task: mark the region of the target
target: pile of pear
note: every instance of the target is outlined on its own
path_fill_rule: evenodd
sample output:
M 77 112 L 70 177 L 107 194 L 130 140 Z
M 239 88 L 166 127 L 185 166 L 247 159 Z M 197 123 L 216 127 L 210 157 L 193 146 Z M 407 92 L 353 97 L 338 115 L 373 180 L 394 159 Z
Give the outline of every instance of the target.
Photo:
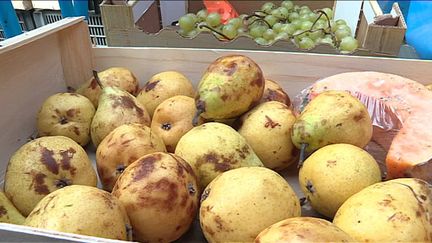
M 58 231 L 113 239 L 146 242 L 170 242 L 178 240 L 192 227 L 194 219 L 198 221 L 203 237 L 209 242 L 290 242 L 333 241 L 338 242 L 361 241 L 432 241 L 431 211 L 432 189 L 426 182 L 416 179 L 403 179 L 381 182 L 382 173 L 375 159 L 364 149 L 371 139 L 373 127 L 368 110 L 357 98 L 345 91 L 326 91 L 308 102 L 300 113 L 294 112 L 288 95 L 277 82 L 264 77 L 263 71 L 255 61 L 243 55 L 221 56 L 213 61 L 204 72 L 196 87 L 185 75 L 177 71 L 167 71 L 155 74 L 140 88 L 140 82 L 130 69 L 122 67 L 113 67 L 94 74 L 74 92 L 53 94 L 42 103 L 36 119 L 38 136 L 21 147 L 11 156 L 5 176 L 4 192 L 0 192 L 0 221 Z M 288 171 L 298 174 L 299 191 L 282 176 Z M 308 207 L 312 207 L 317 217 L 308 217 Z M 95 163 L 88 157 L 95 152 Z M 376 232 L 379 227 L 387 229 Z

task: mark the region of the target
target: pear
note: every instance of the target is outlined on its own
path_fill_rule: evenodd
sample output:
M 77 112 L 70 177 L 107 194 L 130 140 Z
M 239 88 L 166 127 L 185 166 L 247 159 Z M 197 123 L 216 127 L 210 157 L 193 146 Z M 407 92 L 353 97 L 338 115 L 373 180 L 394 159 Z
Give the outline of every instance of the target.
M 251 166 L 263 166 L 261 161 L 243 137 L 232 128 L 225 124 L 214 122 L 209 122 L 193 128 L 180 139 L 175 150 L 175 154 L 186 160 L 192 167 L 198 178 L 200 188 L 204 188 L 216 177 L 226 171 L 240 167 Z
M 305 148 L 305 152 L 311 152 L 330 144 L 341 143 L 351 144 L 361 148 L 367 145 L 372 136 L 372 122 L 367 109 L 358 99 L 352 96 L 349 92 L 343 91 L 325 91 L 320 94 L 311 101 L 305 108 L 298 119 L 294 124 L 291 137 L 294 144 L 297 148 Z
M 103 87 L 110 87 L 112 86 L 117 87 L 133 95 L 136 95 L 139 89 L 139 82 L 132 72 L 126 68 L 122 67 L 112 67 L 98 73 L 99 78 L 101 83 Z M 101 88 L 98 84 L 96 79 L 93 77 L 85 83 L 80 86 L 76 91 L 76 92 L 85 96 L 92 102 L 95 107 L 97 107 L 99 103 L 98 101 L 101 93 Z
M 162 138 L 166 146 L 168 152 L 174 152 L 177 144 L 181 137 L 188 131 L 193 128 L 192 121 L 193 118 L 196 113 L 195 102 L 193 98 L 181 95 L 170 98 L 164 101 L 157 107 L 155 111 L 152 119 L 151 126 L 152 131 L 158 135 Z M 199 124 L 204 123 L 203 119 L 200 119 Z
M 150 128 L 141 124 L 126 124 L 120 126 L 115 129 L 104 138 L 98 147 L 96 153 L 96 163 L 99 176 L 104 189 L 108 191 L 111 191 L 117 179 L 127 166 L 142 156 L 155 152 L 167 152 L 163 141 L 156 133 L 152 133 Z
M 97 186 L 97 177 L 90 160 L 83 148 L 72 139 L 62 136 L 49 136 L 36 139 L 25 144 L 15 152 L 9 161 L 5 177 L 4 189 L 7 196 L 21 213 L 26 217 L 40 200 L 50 193 L 63 187 L 75 184 L 93 186 Z
M 261 103 L 263 103 L 269 101 L 278 101 L 282 103 L 283 103 L 289 107 L 291 107 L 291 101 L 289 97 L 285 92 L 283 89 L 276 81 L 268 79 L 265 79 L 265 86 L 263 95 L 261 99 Z
M 113 190 L 112 194 L 117 197 L 126 209 L 134 231 L 134 240 L 142 242 L 172 242 L 176 240 L 188 230 L 196 214 L 199 202 L 199 192 L 195 175 L 190 165 L 181 158 L 173 154 L 158 152 L 150 154 L 144 156 L 130 165 L 119 178 Z
M 0 223 L 22 224 L 23 224 L 25 220 L 25 217 L 21 215 L 21 214 L 15 207 L 12 203 L 6 196 L 4 192 L 0 191 Z
M 264 79 L 263 74 L 259 66 L 252 60 L 246 56 L 238 55 L 222 56 L 216 60 L 208 67 L 199 84 L 198 90 L 198 94 L 196 98 L 196 106 L 198 111 L 197 116 L 201 115 L 203 117 L 210 120 L 234 118 L 242 114 L 258 104 L 263 94 L 264 86 Z
M 190 97 L 195 97 L 195 91 L 191 83 L 188 78 L 181 73 L 176 71 L 166 71 L 153 75 L 148 81 L 141 90 L 137 96 L 138 101 L 145 106 L 151 117 L 159 104 L 160 104 L 165 100 L 171 97 L 178 95 L 182 95 Z
M 281 170 L 286 168 L 294 162 L 297 157 L 298 151 L 293 144 L 291 140 L 291 130 L 296 118 L 287 105 L 276 101 L 269 101 L 259 105 L 241 117 L 241 125 L 238 131 L 246 140 L 266 167 L 275 170 Z
M 102 93 L 99 100 L 99 105 L 91 124 L 91 136 L 93 144 L 97 147 L 102 140 L 112 131 L 119 126 L 124 124 L 137 123 L 150 126 L 150 117 L 144 106 L 139 103 L 133 95 L 116 87 L 103 87 Z
M 79 185 L 73 185 L 58 190 L 51 193 L 41 200 L 30 214 L 25 221 L 25 225 L 28 226 L 70 233 L 121 240 L 131 240 L 131 230 L 130 223 L 125 210 L 123 206 L 116 197 L 107 192 L 94 187 Z
M 49 98 L 45 100 L 38 114 L 37 121 L 38 136 L 48 136 L 57 135 L 69 137 L 84 147 L 90 140 L 90 125 L 95 112 L 95 109 L 91 101 L 84 96 L 74 93 L 59 93 L 49 97 Z
M 429 84 L 427 85 L 424 86 L 429 90 L 432 91 L 432 84 Z

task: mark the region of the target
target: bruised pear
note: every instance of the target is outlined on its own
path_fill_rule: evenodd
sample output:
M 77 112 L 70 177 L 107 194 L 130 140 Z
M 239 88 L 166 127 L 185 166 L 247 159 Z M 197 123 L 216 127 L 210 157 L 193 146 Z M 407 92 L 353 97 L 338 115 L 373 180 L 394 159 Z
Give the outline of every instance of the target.
M 175 71 L 166 71 L 154 75 L 148 81 L 141 90 L 137 96 L 138 101 L 143 105 L 152 117 L 158 105 L 168 98 L 178 95 L 182 95 L 190 97 L 195 97 L 195 91 L 189 79 L 179 72 Z
M 254 242 L 257 243 L 292 242 L 352 242 L 354 241 L 349 235 L 327 220 L 311 217 L 294 217 L 292 218 L 286 219 L 272 225 L 261 232 L 257 237 Z
M 306 147 L 305 152 L 311 152 L 329 144 L 342 143 L 351 144 L 361 148 L 367 145 L 372 136 L 372 122 L 367 109 L 358 99 L 352 96 L 349 92 L 343 91 L 326 91 L 321 93 L 310 102 L 307 105 L 293 126 L 291 138 L 295 146 L 300 149 Z
M 119 199 L 126 209 L 131 222 L 134 233 L 134 240 L 142 242 L 172 242 L 176 240 L 189 229 L 192 222 L 195 217 L 198 205 L 199 192 L 195 175 L 190 165 L 181 158 L 173 154 L 158 152 L 143 156 L 129 166 L 119 178 L 113 190 L 112 194 Z
M 261 99 L 261 103 L 263 103 L 269 101 L 277 101 L 282 103 L 288 106 L 289 107 L 291 107 L 291 101 L 289 97 L 285 92 L 281 86 L 275 81 L 269 79 L 265 79 L 265 86 L 263 95 Z
M 181 138 L 176 147 L 175 154 L 186 160 L 192 167 L 198 178 L 200 188 L 204 188 L 209 183 L 216 177 L 226 171 L 240 167 L 253 166 L 263 166 L 261 161 L 243 137 L 232 128 L 225 124 L 214 122 L 209 122 L 193 128 Z
M 108 191 L 111 191 L 117 179 L 128 165 L 145 155 L 155 152 L 165 152 L 166 149 L 162 139 L 157 134 L 153 133 L 149 127 L 141 124 L 125 124 L 118 127 L 111 132 L 103 139 L 96 152 L 96 163 L 99 176 L 104 189 Z
M 58 190 L 51 193 L 41 200 L 30 214 L 25 221 L 25 225 L 28 226 L 70 233 L 121 240 L 131 240 L 131 229 L 129 219 L 123 206 L 116 197 L 107 192 L 94 187 L 79 185 L 73 185 Z
M 156 109 L 153 115 L 151 126 L 152 131 L 163 139 L 165 145 L 168 152 L 174 152 L 177 144 L 181 137 L 188 131 L 193 128 L 192 121 L 193 118 L 196 113 L 195 103 L 193 98 L 181 95 L 179 95 L 170 98 L 162 102 Z M 204 122 L 202 118 L 199 122 L 200 125 Z
M 95 109 L 91 101 L 84 96 L 74 93 L 59 93 L 49 97 L 49 98 L 45 100 L 38 114 L 37 121 L 38 136 L 65 136 L 72 139 L 84 147 L 90 140 L 90 125 L 95 112 Z
M 112 67 L 98 73 L 98 75 L 103 87 L 109 87 L 113 86 L 125 91 L 133 95 L 137 94 L 139 87 L 139 82 L 131 71 L 126 68 L 122 67 Z M 102 90 L 98 84 L 96 79 L 93 77 L 78 88 L 76 92 L 87 97 L 91 101 L 95 107 L 98 107 L 99 102 L 98 101 Z
M 139 123 L 150 127 L 150 117 L 145 108 L 136 99 L 136 98 L 127 92 L 115 87 L 104 87 L 99 100 L 99 105 L 91 124 L 91 136 L 93 144 L 97 147 L 104 138 L 112 131 L 116 128 L 124 124 Z
M 253 107 L 259 102 L 262 96 L 264 88 L 264 79 L 263 74 L 259 66 L 252 60 L 246 56 L 238 55 L 222 56 L 216 60 L 208 67 L 199 84 L 198 90 L 198 94 L 196 98 L 196 106 L 199 114 L 206 119 L 216 120 L 233 118 L 239 116 Z
M 281 170 L 286 168 L 293 163 L 297 156 L 298 151 L 292 143 L 290 134 L 296 118 L 287 105 L 276 101 L 270 101 L 261 104 L 245 114 L 240 119 L 241 127 L 237 130 L 246 140 L 266 167 L 275 170 Z
M 28 215 L 40 200 L 50 193 L 63 187 L 75 184 L 92 186 L 96 187 L 97 183 L 97 177 L 87 154 L 81 146 L 71 139 L 63 136 L 49 136 L 39 138 L 29 142 L 18 149 L 13 155 L 10 160 L 6 171 L 4 189 L 7 196 L 17 208 L 24 216 Z
M 0 191 L 0 223 L 22 224 L 23 224 L 25 220 L 25 217 L 21 215 L 21 214 L 15 207 L 12 203 L 6 196 L 4 192 Z

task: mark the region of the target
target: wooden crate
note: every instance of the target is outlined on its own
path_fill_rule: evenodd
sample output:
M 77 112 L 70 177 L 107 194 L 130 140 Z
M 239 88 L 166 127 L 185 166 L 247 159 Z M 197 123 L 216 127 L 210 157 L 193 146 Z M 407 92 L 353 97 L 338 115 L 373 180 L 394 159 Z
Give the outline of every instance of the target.
M 3 128 L 0 137 L 0 184 L 3 183 L 6 167 L 10 156 L 35 132 L 36 114 L 43 101 L 49 96 L 57 92 L 66 91 L 68 85 L 75 88 L 90 78 L 92 69 L 102 70 L 112 66 L 125 66 L 133 71 L 142 85 L 155 73 L 168 70 L 177 70 L 186 74 L 196 86 L 210 62 L 223 55 L 234 54 L 248 55 L 260 65 L 266 77 L 279 81 L 288 94 L 292 97 L 317 80 L 338 73 L 354 71 L 377 71 L 398 74 L 425 84 L 432 83 L 432 62 L 428 61 L 370 57 L 363 57 L 283 52 L 232 50 L 173 48 L 143 48 L 91 47 L 87 24 L 80 18 L 67 18 L 60 21 L 37 29 L 4 41 L 0 49 L 0 102 L 3 106 L 0 118 L 0 127 Z M 1 241 L 42 241 L 46 242 L 54 240 L 92 242 L 117 242 L 98 238 L 55 232 L 8 224 L 0 223 Z M 196 220 L 194 226 L 179 242 L 198 242 L 203 240 Z M 292 169 L 284 175 L 300 197 L 302 196 L 297 183 L 296 170 Z M 89 150 L 90 158 L 94 159 L 94 151 Z M 310 215 L 314 212 L 303 211 L 303 215 Z
M 141 46 L 152 47 L 178 47 L 201 48 L 238 49 L 276 51 L 290 51 L 305 52 L 296 47 L 291 41 L 278 41 L 270 46 L 263 46 L 259 45 L 252 39 L 242 36 L 230 41 L 220 41 L 210 33 L 206 32 L 201 33 L 192 39 L 182 37 L 176 32 L 178 28 L 166 26 L 159 31 L 142 31 L 143 27 L 136 23 L 137 16 L 133 14 L 133 10 L 132 1 L 118 5 L 106 1 L 101 4 L 101 13 L 103 17 L 108 46 L 126 46 L 137 47 Z M 334 9 L 336 18 L 344 18 L 353 31 L 361 46 L 354 54 L 362 56 L 398 56 L 400 47 L 403 43 L 403 36 L 407 25 L 396 28 L 392 28 L 387 26 L 381 26 L 373 24 L 373 17 L 382 13 L 382 11 L 371 11 L 369 6 L 372 5 L 380 10 L 379 5 L 374 1 L 351 1 L 297 1 L 297 4 L 310 6 L 312 9 L 328 7 Z M 235 8 L 241 13 L 248 13 L 259 8 L 263 3 L 259 1 L 230 1 Z M 339 54 L 335 48 L 325 45 L 319 45 L 309 52 L 332 54 Z M 188 11 L 195 12 L 204 7 L 201 1 L 189 1 Z M 362 20 L 363 12 L 367 13 L 367 16 L 372 16 L 372 22 Z M 393 37 L 396 30 L 399 38 L 387 38 Z M 145 26 L 151 25 L 151 22 L 145 22 Z M 154 27 L 159 30 L 162 26 L 160 25 Z M 402 14 L 400 23 L 404 23 Z M 364 10 L 363 6 L 368 6 Z M 375 36 L 374 33 L 380 33 Z M 399 37 L 402 32 L 402 38 Z

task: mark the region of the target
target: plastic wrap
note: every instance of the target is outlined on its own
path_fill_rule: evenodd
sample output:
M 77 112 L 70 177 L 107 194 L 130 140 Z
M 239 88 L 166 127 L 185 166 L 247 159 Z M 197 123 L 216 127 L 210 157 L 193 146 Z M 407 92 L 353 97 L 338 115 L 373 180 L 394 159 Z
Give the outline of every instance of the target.
M 395 75 L 371 72 L 363 72 L 361 73 L 344 73 L 320 80 L 304 90 L 293 99 L 293 108 L 295 113 L 300 114 L 307 104 L 320 93 L 327 90 L 342 90 L 347 91 L 360 100 L 367 108 L 373 124 L 373 134 L 372 139 L 365 149 L 376 159 L 380 166 L 383 176 L 386 175 L 388 163 L 386 160 L 394 139 L 409 120 L 416 116 L 421 116 L 418 111 L 426 108 L 428 104 L 432 104 L 432 92 L 428 91 L 424 86 L 414 81 Z M 424 161 L 429 162 L 432 157 L 432 150 L 429 149 L 417 157 L 425 157 Z M 408 161 L 409 166 L 415 167 L 418 164 L 417 159 L 412 156 L 407 159 L 400 161 L 404 162 Z M 420 150 L 419 145 L 413 143 L 407 145 L 407 151 L 413 151 L 412 148 Z M 397 177 L 406 176 L 407 174 L 393 176 L 398 173 L 392 171 L 391 177 Z M 431 140 L 422 145 L 432 147 L 432 140 Z M 420 142 L 423 138 L 419 135 Z M 402 136 L 408 130 L 404 130 Z M 399 151 L 403 154 L 406 151 Z

